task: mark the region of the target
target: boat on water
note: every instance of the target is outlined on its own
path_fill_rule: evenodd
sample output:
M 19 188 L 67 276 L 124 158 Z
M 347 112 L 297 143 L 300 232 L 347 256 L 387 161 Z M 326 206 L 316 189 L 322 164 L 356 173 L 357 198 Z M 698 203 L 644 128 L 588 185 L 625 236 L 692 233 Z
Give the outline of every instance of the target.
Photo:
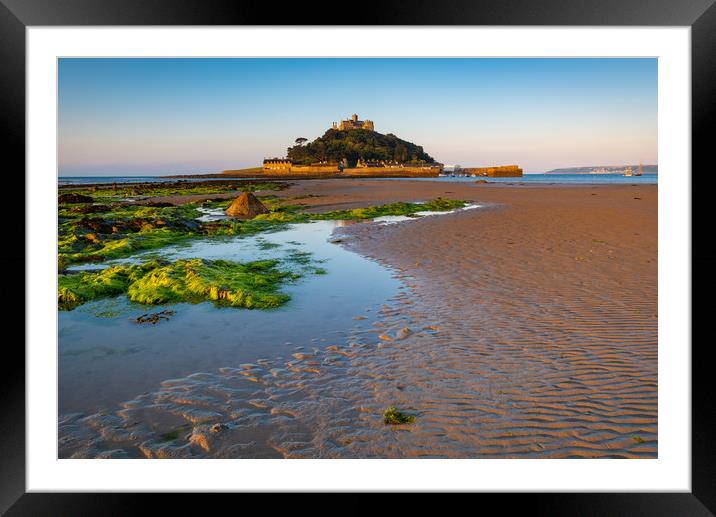
M 639 164 L 637 171 L 634 175 L 637 176 L 642 176 L 643 172 L 642 164 Z
M 631 167 L 626 167 L 624 171 L 623 176 L 629 177 L 633 176 L 632 169 Z

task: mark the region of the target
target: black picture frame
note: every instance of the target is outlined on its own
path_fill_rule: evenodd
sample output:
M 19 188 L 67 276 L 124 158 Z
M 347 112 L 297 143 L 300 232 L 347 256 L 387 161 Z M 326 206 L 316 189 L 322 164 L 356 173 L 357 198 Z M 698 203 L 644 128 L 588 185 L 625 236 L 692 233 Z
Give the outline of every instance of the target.
M 706 232 L 712 218 L 703 203 L 694 203 L 700 195 L 706 202 L 709 176 L 708 158 L 712 146 L 707 129 L 716 116 L 716 0 L 509 0 L 398 3 L 394 0 L 353 4 L 340 15 L 335 5 L 317 3 L 276 6 L 272 3 L 247 3 L 206 0 L 0 0 L 0 102 L 4 124 L 2 141 L 5 145 L 6 182 L 11 186 L 18 213 L 25 213 L 25 203 L 31 204 L 32 192 L 25 192 L 24 177 L 17 173 L 25 170 L 25 31 L 28 26 L 145 25 L 412 25 L 691 26 L 692 44 L 692 170 L 699 171 L 698 189 L 692 189 L 692 273 L 700 279 L 691 293 L 709 293 L 714 287 L 715 252 L 696 245 L 696 236 Z M 713 515 L 716 511 L 716 441 L 713 436 L 715 413 L 710 382 L 712 373 L 708 355 L 710 341 L 698 341 L 692 329 L 692 491 L 688 493 L 625 493 L 486 495 L 482 497 L 500 498 L 501 508 L 508 511 L 515 506 L 529 505 L 531 515 Z M 4 345 L 1 399 L 0 450 L 0 511 L 12 515 L 124 515 L 146 506 L 149 495 L 25 493 L 25 354 L 19 344 L 24 332 L 17 339 L 6 338 Z M 21 271 L 30 276 L 19 242 L 25 242 L 25 225 L 13 224 L 10 236 L 13 251 L 0 257 L 5 271 Z M 701 304 L 692 298 L 692 324 L 705 319 L 711 308 L 705 295 Z M 185 496 L 162 497 L 165 513 L 185 506 Z M 20 274 L 14 274 L 9 287 L 14 292 L 24 292 Z M 18 328 L 19 314 L 11 319 L 6 311 L 6 328 Z M 24 316 L 25 304 L 15 304 L 13 308 Z

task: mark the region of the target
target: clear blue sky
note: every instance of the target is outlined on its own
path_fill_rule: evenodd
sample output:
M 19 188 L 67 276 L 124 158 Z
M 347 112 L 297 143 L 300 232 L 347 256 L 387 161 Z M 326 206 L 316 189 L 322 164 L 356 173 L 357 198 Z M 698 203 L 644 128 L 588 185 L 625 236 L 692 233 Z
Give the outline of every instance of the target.
M 657 162 L 657 59 L 444 59 L 310 59 L 92 59 L 66 58 L 59 61 L 59 175 L 131 175 L 217 172 L 224 169 L 257 166 L 264 157 L 282 156 L 297 137 L 317 138 L 335 121 L 355 114 L 374 121 L 376 131 L 393 134 L 420 145 L 439 162 L 469 166 L 518 163 L 529 173 L 569 166 Z

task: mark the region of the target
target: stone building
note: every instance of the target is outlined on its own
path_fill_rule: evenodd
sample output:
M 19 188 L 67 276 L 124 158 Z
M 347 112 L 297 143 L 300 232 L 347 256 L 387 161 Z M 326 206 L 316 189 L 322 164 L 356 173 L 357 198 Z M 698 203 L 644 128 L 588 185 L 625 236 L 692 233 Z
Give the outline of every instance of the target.
M 346 130 L 355 129 L 364 129 L 374 131 L 374 125 L 373 121 L 369 120 L 362 121 L 358 119 L 358 114 L 353 114 L 351 118 L 347 120 L 342 120 L 338 125 L 335 121 L 332 125 L 332 129 L 337 129 L 342 131 Z
M 288 159 L 274 158 L 270 159 L 263 159 L 263 170 L 290 170 L 292 165 L 292 161 Z
M 358 159 L 356 165 L 357 168 L 364 167 L 394 167 L 403 167 L 403 164 L 399 162 L 391 160 L 366 160 Z
M 283 174 L 302 173 L 321 174 L 332 173 L 336 174 L 340 171 L 338 163 L 319 162 L 308 165 L 301 165 L 295 164 L 292 160 L 285 158 L 271 158 L 263 160 L 263 172 L 267 174 Z M 233 171 L 223 171 L 230 174 Z

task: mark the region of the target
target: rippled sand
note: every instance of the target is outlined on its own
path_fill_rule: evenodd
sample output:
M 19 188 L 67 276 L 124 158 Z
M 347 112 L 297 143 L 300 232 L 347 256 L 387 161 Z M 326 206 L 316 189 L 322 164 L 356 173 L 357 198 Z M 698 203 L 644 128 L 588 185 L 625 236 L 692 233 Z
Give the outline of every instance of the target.
M 120 412 L 60 416 L 60 457 L 324 457 L 328 458 L 473 457 L 657 457 L 657 186 L 521 187 L 411 182 L 323 181 L 303 183 L 282 196 L 309 191 L 320 196 L 306 201 L 320 206 L 360 206 L 369 200 L 428 199 L 437 195 L 478 201 L 487 207 L 392 225 L 353 225 L 339 229 L 345 246 L 391 267 L 405 286 L 384 308 L 373 330 L 352 333 L 345 340 L 295 352 L 284 359 L 241 364 L 170 380 L 124 404 Z M 387 406 L 396 406 L 417 416 L 414 424 L 385 427 L 380 416 Z

